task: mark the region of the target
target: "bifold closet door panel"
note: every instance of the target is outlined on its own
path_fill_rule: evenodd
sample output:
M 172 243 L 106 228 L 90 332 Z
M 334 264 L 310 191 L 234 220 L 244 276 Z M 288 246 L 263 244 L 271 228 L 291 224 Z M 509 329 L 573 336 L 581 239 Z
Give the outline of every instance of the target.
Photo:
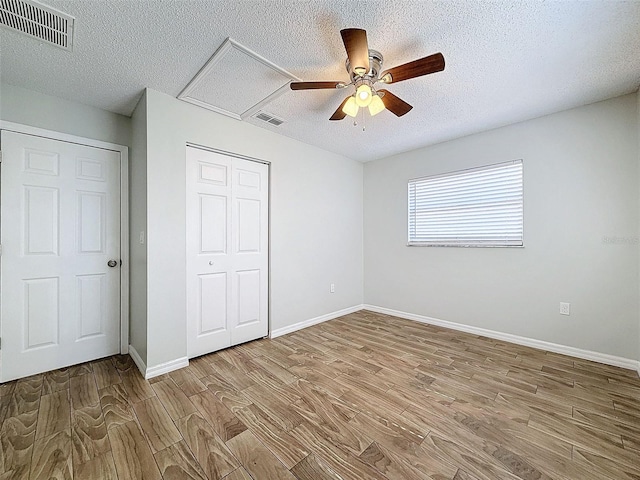
M 268 335 L 268 165 L 193 147 L 187 147 L 187 289 L 188 349 L 190 358 Z

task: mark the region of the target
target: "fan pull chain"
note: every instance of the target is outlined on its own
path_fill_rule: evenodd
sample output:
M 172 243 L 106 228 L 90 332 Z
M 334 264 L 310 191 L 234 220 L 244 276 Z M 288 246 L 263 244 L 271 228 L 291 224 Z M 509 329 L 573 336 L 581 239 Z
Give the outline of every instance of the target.
M 364 108 L 361 108 L 362 114 L 362 120 L 363 126 L 362 131 L 365 132 L 366 128 L 365 110 Z

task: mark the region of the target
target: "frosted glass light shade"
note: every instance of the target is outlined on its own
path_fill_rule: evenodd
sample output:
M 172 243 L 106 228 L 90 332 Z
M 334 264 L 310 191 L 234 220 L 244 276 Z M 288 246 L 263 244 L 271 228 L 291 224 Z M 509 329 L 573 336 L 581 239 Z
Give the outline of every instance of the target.
M 371 116 L 375 116 L 376 115 L 385 109 L 385 106 L 381 98 L 376 94 L 377 95 L 373 95 L 370 103 L 368 107 Z
M 362 84 L 357 88 L 356 93 L 356 102 L 358 106 L 362 107 L 366 107 L 370 104 L 372 97 L 372 92 L 370 86 L 366 84 Z
M 359 108 L 356 102 L 356 100 L 352 95 L 347 101 L 343 107 L 342 110 L 345 114 L 352 117 L 356 117 L 358 112 Z

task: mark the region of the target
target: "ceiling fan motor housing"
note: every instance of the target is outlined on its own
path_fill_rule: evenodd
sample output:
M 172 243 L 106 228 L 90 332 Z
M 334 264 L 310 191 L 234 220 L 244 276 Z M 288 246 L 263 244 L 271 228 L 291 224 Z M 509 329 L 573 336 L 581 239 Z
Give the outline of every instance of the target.
M 378 78 L 378 74 L 380 73 L 383 61 L 383 55 L 379 52 L 373 49 L 369 49 L 369 62 L 370 68 L 368 72 L 363 75 L 359 75 L 352 70 L 349 59 L 347 58 L 345 63 L 346 69 L 349 74 L 351 78 L 352 82 L 356 83 L 356 80 L 363 78 L 368 79 L 371 83 L 375 83 Z

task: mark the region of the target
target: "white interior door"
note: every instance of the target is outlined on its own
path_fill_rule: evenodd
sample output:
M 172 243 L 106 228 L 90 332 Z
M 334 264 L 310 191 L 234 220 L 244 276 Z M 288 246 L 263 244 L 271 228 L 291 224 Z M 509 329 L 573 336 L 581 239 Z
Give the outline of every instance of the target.
M 188 345 L 189 356 L 193 357 L 265 336 L 268 332 L 268 204 L 269 192 L 268 165 L 187 146 L 187 289 Z
M 2 255 L 1 260 L 1 382 L 110 355 L 119 352 L 120 324 L 120 153 L 112 151 L 2 130 L 1 138 L 2 149 L 0 210 Z

